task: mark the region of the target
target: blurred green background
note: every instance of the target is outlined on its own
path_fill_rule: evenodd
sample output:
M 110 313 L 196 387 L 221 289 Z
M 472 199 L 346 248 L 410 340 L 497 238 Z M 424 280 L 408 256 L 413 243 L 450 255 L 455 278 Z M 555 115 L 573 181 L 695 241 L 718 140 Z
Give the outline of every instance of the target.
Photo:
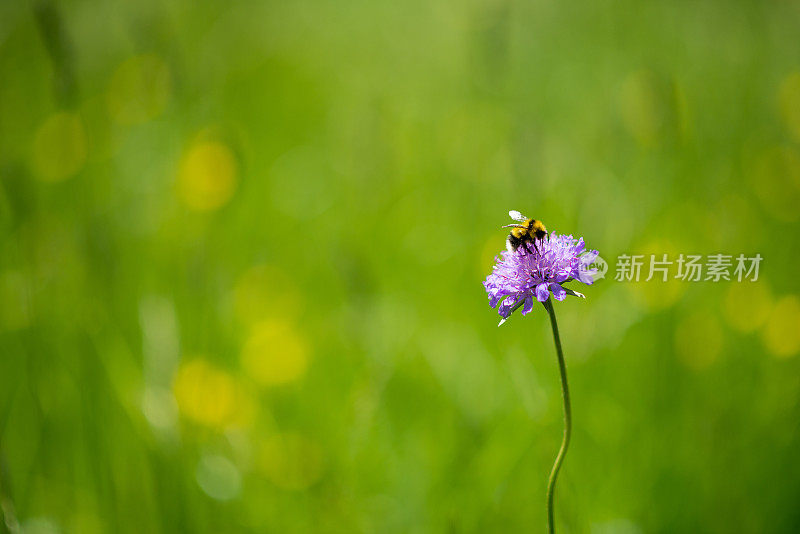
M 574 2 L 499 0 L 389 2 L 303 0 L 294 2 L 88 1 L 43 2 L 8 0 L 0 3 L 0 477 L 4 529 L 13 532 L 305 532 L 338 533 L 543 532 L 546 481 L 562 432 L 558 371 L 546 314 L 540 308 L 499 328 L 481 284 L 503 242 L 509 208 L 543 219 L 550 230 L 581 235 L 612 264 L 610 276 L 556 307 L 573 389 L 574 437 L 558 487 L 556 513 L 560 532 L 603 534 L 800 532 L 800 250 L 800 5 L 796 2 Z M 617 255 L 636 253 L 763 255 L 759 282 L 615 282 L 612 275 Z

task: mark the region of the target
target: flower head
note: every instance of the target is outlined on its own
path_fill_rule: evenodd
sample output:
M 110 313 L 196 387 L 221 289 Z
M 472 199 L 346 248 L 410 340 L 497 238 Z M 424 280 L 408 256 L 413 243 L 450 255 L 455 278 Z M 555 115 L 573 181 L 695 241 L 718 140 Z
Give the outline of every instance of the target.
M 536 242 L 536 247 L 528 243 L 521 246 L 515 251 L 502 251 L 492 272 L 484 282 L 492 308 L 496 307 L 502 318 L 501 324 L 510 316 L 512 312 L 521 306 L 523 316 L 533 309 L 534 299 L 545 303 L 551 292 L 555 299 L 561 301 L 569 294 L 574 296 L 583 297 L 583 295 L 563 286 L 567 281 L 576 280 L 588 285 L 593 283 L 596 269 L 588 269 L 599 253 L 595 250 L 586 252 L 583 238 L 576 239 L 571 235 L 560 235 L 552 232 L 543 239 Z

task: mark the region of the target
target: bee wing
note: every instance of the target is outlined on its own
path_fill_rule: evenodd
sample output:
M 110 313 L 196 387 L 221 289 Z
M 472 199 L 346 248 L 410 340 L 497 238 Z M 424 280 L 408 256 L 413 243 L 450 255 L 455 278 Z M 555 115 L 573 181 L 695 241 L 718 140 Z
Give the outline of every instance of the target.
M 521 212 L 515 210 L 511 210 L 510 212 L 509 210 L 509 216 L 514 220 L 521 222 L 523 222 L 527 220 L 527 219 L 528 218 L 521 214 Z

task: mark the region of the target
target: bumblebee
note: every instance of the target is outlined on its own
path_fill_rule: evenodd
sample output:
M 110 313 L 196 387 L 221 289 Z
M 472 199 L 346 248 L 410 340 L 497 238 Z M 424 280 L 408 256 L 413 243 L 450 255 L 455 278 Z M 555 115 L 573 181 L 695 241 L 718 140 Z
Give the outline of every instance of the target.
M 543 223 L 539 220 L 528 218 L 517 211 L 513 210 L 509 212 L 509 216 L 521 224 L 511 224 L 502 227 L 505 228 L 512 228 L 507 238 L 506 243 L 507 248 L 510 252 L 514 252 L 521 246 L 528 243 L 532 244 L 534 249 L 538 252 L 537 241 L 541 241 L 548 233 Z

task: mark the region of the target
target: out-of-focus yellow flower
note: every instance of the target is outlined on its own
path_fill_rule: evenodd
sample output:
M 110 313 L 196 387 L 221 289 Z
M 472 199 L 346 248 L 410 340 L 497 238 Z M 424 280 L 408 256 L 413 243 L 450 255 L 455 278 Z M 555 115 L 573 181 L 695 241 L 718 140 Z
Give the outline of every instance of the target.
M 320 447 L 308 439 L 296 433 L 282 433 L 273 435 L 266 439 L 262 447 L 259 460 L 260 467 L 271 482 L 282 489 L 298 491 L 306 489 L 315 483 L 323 473 L 323 455 Z
M 281 317 L 291 319 L 297 318 L 302 307 L 302 299 L 291 280 L 283 271 L 273 265 L 258 265 L 245 272 L 237 281 L 234 291 L 234 304 L 237 317 L 244 323 L 249 325 L 263 320 Z
M 241 357 L 243 367 L 254 380 L 263 385 L 277 385 L 292 382 L 302 377 L 306 370 L 309 362 L 309 348 L 304 338 L 287 322 L 270 320 L 259 323 L 253 327 L 252 331 L 243 348 Z
M 87 153 L 87 143 L 83 125 L 80 119 L 76 114 L 67 112 L 59 112 L 50 116 L 40 127 L 36 133 L 33 144 L 33 166 L 36 176 L 45 181 L 54 182 L 63 180 L 76 174 L 84 165 Z
M 725 316 L 729 324 L 734 328 L 742 332 L 753 332 L 763 325 L 769 315 L 772 304 L 772 298 L 767 282 L 763 279 L 756 282 L 732 282 L 725 298 Z
M 185 363 L 179 368 L 173 384 L 173 390 L 180 412 L 195 421 L 212 427 L 222 428 L 246 421 L 251 416 L 253 407 L 232 376 L 213 366 L 203 359 L 198 358 Z
M 164 111 L 171 91 L 171 83 L 169 69 L 166 63 L 156 55 L 137 55 L 128 59 L 119 66 L 113 75 L 109 85 L 106 100 L 111 116 L 118 122 L 122 124 L 138 124 L 154 119 Z
M 214 141 L 202 141 L 194 144 L 185 155 L 181 161 L 178 178 L 178 193 L 180 198 L 189 208 L 199 211 L 213 211 L 226 204 L 231 198 L 235 191 L 237 184 L 237 165 L 235 156 L 228 146 L 220 142 Z
M 763 340 L 765 345 L 775 356 L 783 358 L 793 356 L 800 351 L 800 313 L 800 299 L 793 294 L 782 298 L 776 302 L 762 331 Z
M 793 72 L 783 81 L 779 89 L 778 100 L 781 116 L 787 128 L 795 141 L 800 142 L 800 72 Z
M 696 312 L 684 318 L 678 325 L 675 331 L 675 349 L 680 361 L 690 368 L 697 370 L 705 369 L 714 363 L 718 358 L 723 345 L 723 333 L 718 321 L 714 315 L 706 312 Z

